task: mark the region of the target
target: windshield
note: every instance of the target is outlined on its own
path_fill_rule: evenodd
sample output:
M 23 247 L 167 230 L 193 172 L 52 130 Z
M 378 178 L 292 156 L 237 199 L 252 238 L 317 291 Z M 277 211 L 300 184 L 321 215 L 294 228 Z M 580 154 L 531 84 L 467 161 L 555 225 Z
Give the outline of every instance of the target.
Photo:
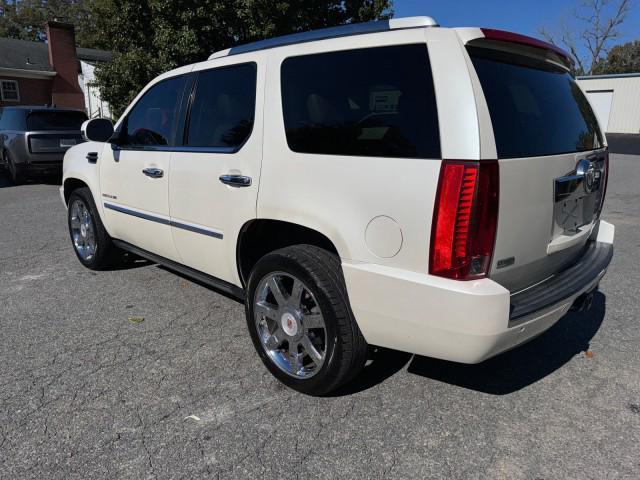
M 56 130 L 74 130 L 79 131 L 83 122 L 87 119 L 86 115 L 82 112 L 68 111 L 33 111 L 27 117 L 27 129 L 31 131 Z
M 505 53 L 485 48 L 469 47 L 469 52 L 484 92 L 490 113 L 499 158 L 530 157 L 576 152 L 597 149 L 603 145 L 596 118 L 586 97 L 571 75 L 558 67 L 523 56 Z

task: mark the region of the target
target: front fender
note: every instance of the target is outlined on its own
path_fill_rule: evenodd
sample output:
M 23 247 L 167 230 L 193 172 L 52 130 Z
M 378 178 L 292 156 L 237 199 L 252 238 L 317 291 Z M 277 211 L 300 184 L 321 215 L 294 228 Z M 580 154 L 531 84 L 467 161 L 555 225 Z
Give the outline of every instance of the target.
M 101 196 L 100 181 L 100 161 L 105 144 L 98 142 L 87 142 L 72 147 L 65 153 L 63 163 L 63 173 L 61 191 L 62 200 L 67 207 L 68 189 L 71 184 L 79 181 L 87 185 L 91 192 L 98 210 L 99 215 L 104 218 L 102 203 L 100 200 Z M 90 163 L 86 157 L 89 152 L 93 152 L 98 153 L 98 159 L 96 163 Z

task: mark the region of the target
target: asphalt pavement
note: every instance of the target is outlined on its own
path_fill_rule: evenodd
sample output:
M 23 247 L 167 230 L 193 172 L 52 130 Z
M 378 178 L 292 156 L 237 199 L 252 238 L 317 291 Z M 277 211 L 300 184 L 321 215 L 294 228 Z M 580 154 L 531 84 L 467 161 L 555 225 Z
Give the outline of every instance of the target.
M 33 183 L 15 188 L 0 177 L 0 479 L 322 478 L 627 479 L 640 477 L 640 156 L 614 155 L 604 218 L 616 225 L 616 249 L 614 260 L 589 313 L 567 315 L 546 334 L 520 348 L 476 366 L 465 366 L 394 352 L 380 352 L 357 381 L 331 398 L 309 398 L 281 386 L 262 366 L 247 335 L 243 306 L 213 291 L 155 265 L 139 262 L 126 269 L 97 273 L 84 269 L 74 256 L 66 229 L 66 215 L 55 184 Z

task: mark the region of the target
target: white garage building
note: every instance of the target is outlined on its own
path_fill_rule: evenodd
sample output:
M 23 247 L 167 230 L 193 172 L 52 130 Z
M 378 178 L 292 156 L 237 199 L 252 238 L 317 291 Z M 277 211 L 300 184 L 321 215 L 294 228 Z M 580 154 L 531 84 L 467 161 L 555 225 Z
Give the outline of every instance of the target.
M 630 74 L 601 75 L 577 77 L 578 83 L 586 94 L 596 113 L 603 129 L 608 133 L 640 134 L 640 72 Z

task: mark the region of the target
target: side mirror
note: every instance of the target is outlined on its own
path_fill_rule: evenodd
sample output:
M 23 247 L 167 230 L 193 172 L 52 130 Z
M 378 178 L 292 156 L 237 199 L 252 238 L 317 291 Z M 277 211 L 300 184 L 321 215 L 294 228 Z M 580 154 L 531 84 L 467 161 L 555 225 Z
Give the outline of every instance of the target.
M 114 128 L 112 123 L 110 120 L 103 118 L 94 118 L 84 122 L 81 127 L 82 136 L 86 141 L 107 142 L 112 136 L 114 132 Z

